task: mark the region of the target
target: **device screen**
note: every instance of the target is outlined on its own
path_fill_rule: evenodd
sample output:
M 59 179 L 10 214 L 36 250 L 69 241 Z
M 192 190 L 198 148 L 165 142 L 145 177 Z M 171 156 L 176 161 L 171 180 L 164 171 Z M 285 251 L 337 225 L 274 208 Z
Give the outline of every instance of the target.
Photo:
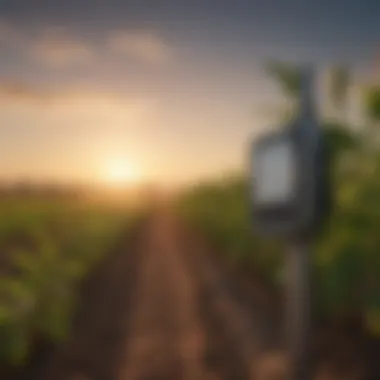
M 259 204 L 282 204 L 290 201 L 294 194 L 295 170 L 295 158 L 291 143 L 285 138 L 266 145 L 257 150 L 254 159 L 255 180 L 254 189 L 256 202 Z

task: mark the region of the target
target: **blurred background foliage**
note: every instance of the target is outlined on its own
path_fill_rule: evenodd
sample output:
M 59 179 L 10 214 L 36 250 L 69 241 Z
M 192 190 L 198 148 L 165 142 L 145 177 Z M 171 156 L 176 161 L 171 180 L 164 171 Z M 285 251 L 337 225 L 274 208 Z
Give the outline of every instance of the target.
M 316 288 L 316 311 L 318 316 L 331 322 L 357 321 L 367 332 L 380 337 L 380 145 L 375 143 L 376 134 L 380 119 L 380 85 L 363 85 L 360 106 L 366 114 L 362 125 L 354 127 L 347 117 L 349 91 L 352 78 L 349 68 L 339 64 L 329 70 L 328 90 L 330 101 L 334 108 L 334 118 L 322 116 L 322 125 L 331 159 L 332 186 L 334 203 L 332 212 L 323 231 L 317 240 L 314 261 Z M 213 243 L 233 263 L 251 271 L 269 286 L 281 289 L 283 279 L 282 272 L 285 246 L 280 242 L 266 241 L 256 236 L 251 226 L 248 179 L 242 174 L 229 178 L 201 183 L 184 193 L 178 203 L 183 216 L 210 238 Z M 292 106 L 297 108 L 300 92 L 300 79 L 297 67 L 279 62 L 269 62 L 267 71 L 277 82 Z M 290 113 L 284 111 L 283 123 Z
M 0 222 L 0 364 L 15 365 L 23 364 L 38 338 L 57 343 L 67 338 L 74 311 L 77 303 L 78 287 L 85 276 L 113 246 L 119 236 L 127 230 L 134 223 L 137 216 L 136 212 L 128 212 L 123 208 L 104 206 L 93 202 L 59 199 L 50 200 L 49 199 L 17 198 L 0 200 L 1 215 Z

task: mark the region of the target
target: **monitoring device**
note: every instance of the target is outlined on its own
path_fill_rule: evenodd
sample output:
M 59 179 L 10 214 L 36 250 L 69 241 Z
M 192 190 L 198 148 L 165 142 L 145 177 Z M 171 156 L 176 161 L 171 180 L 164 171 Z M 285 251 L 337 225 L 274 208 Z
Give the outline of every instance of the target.
M 251 184 L 253 215 L 255 230 L 263 235 L 288 237 L 313 233 L 317 229 L 326 213 L 328 204 L 328 183 L 326 155 L 322 130 L 316 118 L 312 96 L 311 71 L 305 71 L 304 73 L 299 114 L 293 122 L 283 126 L 279 132 L 274 132 L 258 139 L 253 143 L 250 157 L 251 163 Z

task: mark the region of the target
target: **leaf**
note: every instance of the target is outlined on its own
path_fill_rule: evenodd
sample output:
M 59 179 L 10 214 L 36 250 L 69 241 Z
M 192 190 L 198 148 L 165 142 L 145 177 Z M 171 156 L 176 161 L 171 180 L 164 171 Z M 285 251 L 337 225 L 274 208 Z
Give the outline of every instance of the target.
M 365 107 L 366 113 L 371 120 L 375 122 L 380 121 L 380 87 L 376 86 L 373 86 L 368 88 L 366 93 L 365 96 Z
M 368 310 L 365 313 L 365 323 L 367 328 L 373 335 L 380 336 L 380 308 L 376 309 Z
M 266 67 L 268 74 L 278 81 L 278 82 L 285 94 L 290 96 L 298 100 L 301 90 L 301 78 L 299 70 L 291 65 L 287 64 L 277 61 L 270 61 Z

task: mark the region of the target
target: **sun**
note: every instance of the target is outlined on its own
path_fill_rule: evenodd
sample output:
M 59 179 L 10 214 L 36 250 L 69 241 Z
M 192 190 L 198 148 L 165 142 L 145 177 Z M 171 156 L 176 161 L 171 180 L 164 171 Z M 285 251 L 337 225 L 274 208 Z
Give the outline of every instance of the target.
M 121 160 L 110 161 L 106 166 L 106 169 L 104 174 L 105 180 L 108 184 L 115 186 L 123 186 L 128 185 L 135 184 L 139 181 L 140 177 L 139 173 L 138 168 L 129 161 Z

